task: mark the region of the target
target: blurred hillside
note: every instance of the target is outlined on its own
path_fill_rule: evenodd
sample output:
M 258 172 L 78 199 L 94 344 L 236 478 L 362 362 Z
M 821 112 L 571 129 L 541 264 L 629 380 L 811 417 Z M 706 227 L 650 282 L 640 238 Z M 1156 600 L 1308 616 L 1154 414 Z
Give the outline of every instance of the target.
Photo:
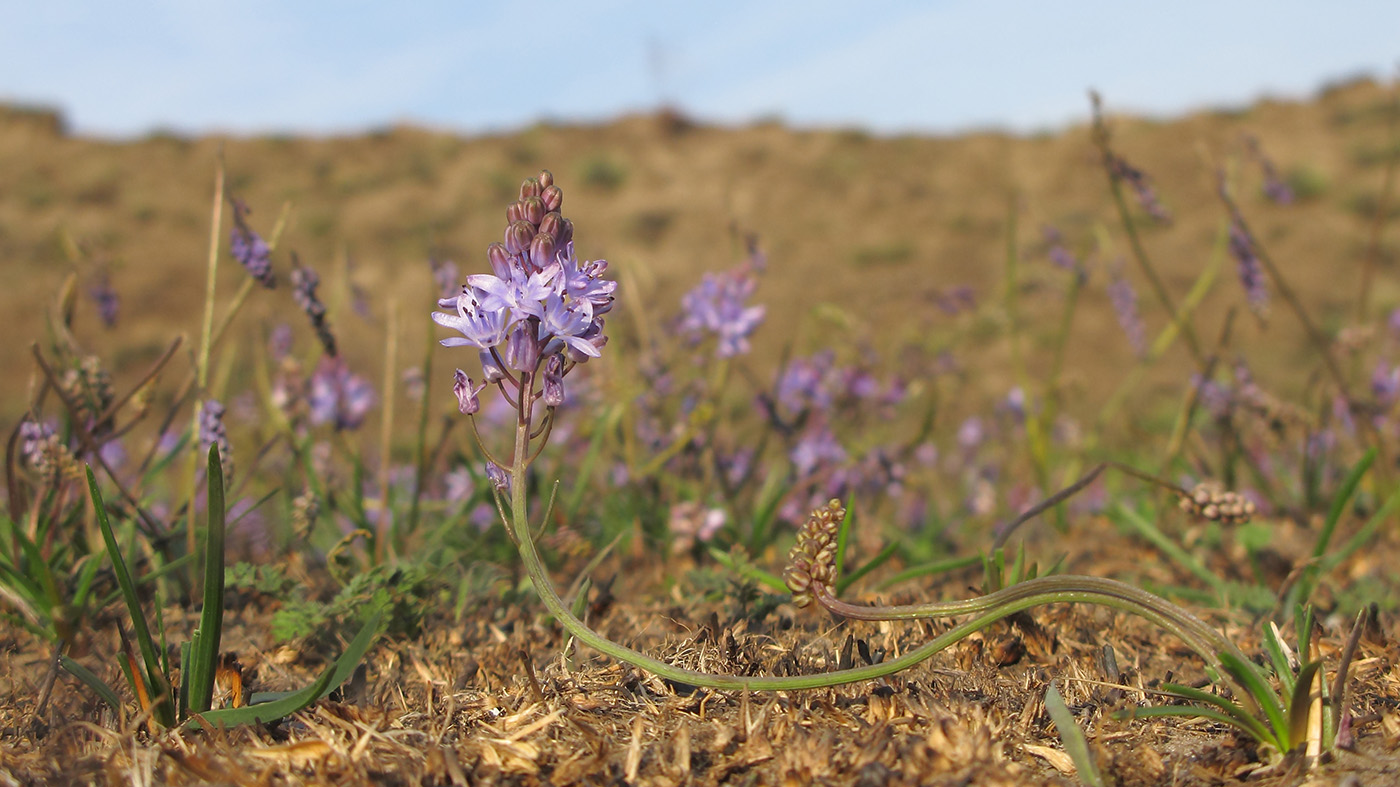
M 775 359 L 790 337 L 801 351 L 832 343 L 886 352 L 970 318 L 946 313 L 935 306 L 947 289 L 968 284 L 981 300 L 997 299 L 1006 257 L 1009 209 L 1015 212 L 1027 317 L 1054 321 L 1064 275 L 1045 262 L 1042 226 L 1058 226 L 1073 251 L 1095 260 L 1070 349 L 1074 383 L 1086 391 L 1120 377 L 1133 357 L 1106 303 L 1104 263 L 1129 252 L 1086 126 L 1044 136 L 876 137 L 856 131 L 794 131 L 774 122 L 734 129 L 698 126 L 671 114 L 623 118 L 602 127 L 537 126 L 511 135 L 468 137 L 409 128 L 338 138 L 181 138 L 165 134 L 119 143 L 69 136 L 53 112 L 0 107 L 0 257 L 7 283 L 0 295 L 12 339 L 0 344 L 0 415 L 7 430 L 23 410 L 34 367 L 28 344 L 45 336 L 45 316 L 64 277 L 76 270 L 82 290 L 104 269 L 122 301 L 119 326 L 104 331 L 85 295 L 74 332 L 131 380 L 179 332 L 198 343 L 215 163 L 225 161 L 228 192 L 254 208 L 249 223 L 266 237 L 287 205 L 289 222 L 273 261 L 282 283 L 276 293 L 254 293 L 251 315 L 279 313 L 304 330 L 288 292 L 289 251 L 321 273 L 324 295 L 353 362 L 378 379 L 390 300 L 398 303 L 401 366 L 417 364 L 435 295 L 428 258 L 455 260 L 464 274 L 486 268 L 483 250 L 504 228 L 504 210 L 522 179 L 548 167 L 565 193 L 564 213 L 576 223 L 580 257 L 609 259 L 626 286 L 616 325 L 635 328 L 635 320 L 661 321 L 702 274 L 741 259 L 746 234 L 757 235 L 770 263 L 756 298 L 770 309 L 755 349 L 759 359 Z M 1145 244 L 1179 300 L 1218 244 L 1224 212 L 1214 194 L 1216 164 L 1231 166 L 1253 227 L 1325 327 L 1334 331 L 1353 320 L 1360 269 L 1389 158 L 1397 153 L 1394 93 L 1364 80 L 1330 88 L 1302 103 L 1266 101 L 1238 111 L 1202 113 L 1165 122 L 1110 116 L 1116 149 L 1151 178 L 1175 219 L 1171 227 L 1143 223 Z M 1235 345 L 1269 354 L 1259 373 L 1272 386 L 1300 388 L 1289 361 L 1304 349 L 1296 324 L 1276 298 L 1268 327 L 1241 314 Z M 1229 260 L 1197 323 L 1200 336 L 1212 343 L 1227 308 L 1245 302 Z M 1294 204 L 1280 207 L 1263 199 L 1258 165 L 1246 155 L 1245 135 L 1253 135 L 1299 196 Z M 1396 267 L 1400 232 L 1387 230 L 1372 298 L 1377 311 L 1400 304 Z M 999 351 L 960 360 L 989 373 L 988 386 L 1004 385 Z M 1130 262 L 1147 322 L 1154 334 L 1166 321 Z M 245 274 L 225 255 L 218 284 L 221 302 L 228 300 Z M 262 341 L 254 320 L 242 320 L 234 341 Z M 368 296 L 369 320 L 350 309 L 355 288 Z M 991 325 L 965 325 L 966 334 L 995 330 L 994 318 Z M 1176 363 L 1178 385 L 1190 370 Z

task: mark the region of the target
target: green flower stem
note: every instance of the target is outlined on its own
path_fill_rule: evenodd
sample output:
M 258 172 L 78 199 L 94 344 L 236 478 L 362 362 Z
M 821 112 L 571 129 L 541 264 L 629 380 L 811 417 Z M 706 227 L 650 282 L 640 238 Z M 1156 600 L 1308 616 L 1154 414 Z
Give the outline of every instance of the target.
M 778 691 L 820 688 L 883 677 L 905 670 L 993 623 L 1022 610 L 1050 603 L 1096 603 L 1138 615 L 1177 634 L 1223 676 L 1229 674 L 1220 668 L 1219 651 L 1238 653 L 1234 645 L 1189 613 L 1156 596 L 1116 581 L 1089 577 L 1058 576 L 1032 580 L 974 600 L 943 605 L 924 605 L 920 612 L 906 617 L 929 617 L 932 610 L 939 616 L 968 613 L 974 616 L 922 645 L 889 662 L 806 676 L 765 676 L 751 677 L 710 673 L 674 666 L 649 655 L 610 640 L 574 615 L 558 594 L 538 555 L 529 524 L 525 475 L 528 468 L 530 413 L 527 404 L 520 413 L 511 472 L 511 527 L 529 577 L 548 611 L 578 640 L 605 655 L 673 681 L 694 686 L 728 690 Z M 824 605 L 837 600 L 818 589 L 818 597 Z M 853 607 L 855 611 L 872 609 Z
M 1225 652 L 1240 653 L 1234 644 L 1186 610 L 1166 600 L 1128 584 L 1105 578 L 1075 575 L 1056 575 L 1027 580 L 987 595 L 967 600 L 896 606 L 872 606 L 854 605 L 838 599 L 823 585 L 814 585 L 813 596 L 823 607 L 840 616 L 865 620 L 912 620 L 947 617 L 991 611 L 1029 599 L 1045 599 L 1037 603 L 1091 603 L 1110 607 L 1142 617 L 1176 635 L 1218 672 L 1223 672 L 1219 654 Z

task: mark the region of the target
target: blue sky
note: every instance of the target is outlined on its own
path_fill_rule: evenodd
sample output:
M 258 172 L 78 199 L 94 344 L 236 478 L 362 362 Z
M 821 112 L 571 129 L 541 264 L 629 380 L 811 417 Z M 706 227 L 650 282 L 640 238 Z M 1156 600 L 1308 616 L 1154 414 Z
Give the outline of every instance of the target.
M 632 0 L 581 3 L 543 0 L 531 3 L 431 2 L 426 3 L 132 0 L 118 3 L 0 0 L 0 100 L 59 106 L 76 132 L 128 137 L 156 129 L 190 132 L 353 132 L 403 121 L 468 132 L 515 129 L 539 120 L 596 121 L 669 103 L 702 120 L 732 124 L 776 116 L 800 126 L 859 126 L 879 132 L 947 132 L 991 126 L 1027 131 L 1057 127 L 1087 116 L 1086 89 L 1097 88 L 1116 109 L 1171 115 L 1197 107 L 1239 105 L 1262 95 L 1304 98 L 1325 81 L 1365 73 L 1389 79 L 1400 62 L 1400 2 L 1386 1 L 1227 0 L 1138 3 L 1107 0 L 934 0 L 930 2 L 793 2 L 720 0 L 706 4 Z

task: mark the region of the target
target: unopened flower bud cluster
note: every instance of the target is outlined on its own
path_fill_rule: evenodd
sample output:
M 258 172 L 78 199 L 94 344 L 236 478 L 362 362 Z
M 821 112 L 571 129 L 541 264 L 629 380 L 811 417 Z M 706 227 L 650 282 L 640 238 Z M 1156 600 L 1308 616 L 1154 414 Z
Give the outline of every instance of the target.
M 784 572 L 784 581 L 793 595 L 793 602 L 801 608 L 810 604 L 814 597 L 812 592 L 813 586 L 820 585 L 830 588 L 836 579 L 836 555 L 838 530 L 846 512 L 839 500 L 833 498 L 824 506 L 814 510 L 799 531 L 797 541 L 789 552 L 788 565 Z
M 1199 484 L 1187 495 L 1181 497 L 1179 503 L 1181 509 L 1196 518 L 1228 524 L 1243 524 L 1249 522 L 1256 512 L 1255 504 L 1240 494 L 1222 489 L 1218 485 L 1207 482 Z

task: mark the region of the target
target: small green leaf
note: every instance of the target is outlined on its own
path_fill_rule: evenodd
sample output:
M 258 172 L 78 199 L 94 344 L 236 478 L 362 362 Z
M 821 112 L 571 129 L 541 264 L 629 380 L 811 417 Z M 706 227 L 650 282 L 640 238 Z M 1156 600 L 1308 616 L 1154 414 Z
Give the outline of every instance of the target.
M 340 657 L 318 677 L 316 681 L 300 690 L 280 696 L 275 700 L 242 707 L 211 710 L 190 719 L 187 723 L 193 727 L 202 727 L 205 721 L 214 725 L 228 726 L 272 721 L 296 713 L 329 694 L 351 676 L 373 643 L 385 611 L 381 606 L 368 619 Z

